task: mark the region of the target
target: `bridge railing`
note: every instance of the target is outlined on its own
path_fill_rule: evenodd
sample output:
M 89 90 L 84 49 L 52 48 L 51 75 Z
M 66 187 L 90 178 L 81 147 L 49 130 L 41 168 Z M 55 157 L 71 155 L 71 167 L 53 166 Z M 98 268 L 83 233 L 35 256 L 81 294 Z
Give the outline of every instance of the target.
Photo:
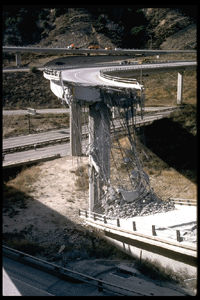
M 172 228 L 169 226 L 165 226 L 153 224 L 146 224 L 142 222 L 138 221 L 132 221 L 132 223 L 129 223 L 130 228 L 128 228 L 123 224 L 125 220 L 114 217 L 109 217 L 105 215 L 96 213 L 97 212 L 92 212 L 85 210 L 79 209 L 79 216 L 89 221 L 90 222 L 91 221 L 107 227 L 111 226 L 117 229 L 117 228 L 121 230 L 128 230 L 129 232 L 150 236 L 156 236 L 159 238 L 166 240 L 174 240 L 179 242 L 183 242 L 186 241 L 187 243 L 187 237 L 184 236 L 184 231 L 178 229 L 178 225 L 176 230 L 176 228 Z M 192 242 L 196 242 L 196 236 L 194 235 Z
M 100 71 L 100 77 L 113 81 L 127 83 L 140 85 L 137 81 L 136 79 L 129 78 L 125 78 L 121 77 L 111 76 L 107 74 L 104 73 L 107 71 Z M 115 69 L 118 70 L 120 69 Z
M 50 75 L 51 76 L 55 76 L 56 78 L 60 78 L 61 76 L 61 71 L 59 70 L 47 68 L 45 68 L 43 72 L 43 74 Z

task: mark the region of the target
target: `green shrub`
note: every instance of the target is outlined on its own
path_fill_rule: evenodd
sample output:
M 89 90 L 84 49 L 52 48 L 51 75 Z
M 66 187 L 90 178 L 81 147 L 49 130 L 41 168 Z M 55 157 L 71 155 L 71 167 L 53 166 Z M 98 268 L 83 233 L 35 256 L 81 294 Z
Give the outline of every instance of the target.
M 35 73 L 39 70 L 34 66 L 32 67 L 30 67 L 30 72 Z

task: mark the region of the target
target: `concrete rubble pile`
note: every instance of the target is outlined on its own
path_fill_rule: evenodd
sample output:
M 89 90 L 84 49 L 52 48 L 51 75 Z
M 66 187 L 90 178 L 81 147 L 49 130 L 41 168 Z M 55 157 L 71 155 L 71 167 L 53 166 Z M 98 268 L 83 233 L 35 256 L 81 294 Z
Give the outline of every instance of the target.
M 166 212 L 175 209 L 175 206 L 173 202 L 169 200 L 163 201 L 158 198 L 152 191 L 145 193 L 144 196 L 135 198 L 127 197 L 127 193 L 134 193 L 134 191 L 129 191 L 131 192 L 116 189 L 116 192 L 113 187 L 109 187 L 105 189 L 104 196 L 101 201 L 101 209 L 99 206 L 99 213 L 104 213 L 107 217 L 118 218 L 129 218 L 137 216 L 141 216 L 153 214 Z

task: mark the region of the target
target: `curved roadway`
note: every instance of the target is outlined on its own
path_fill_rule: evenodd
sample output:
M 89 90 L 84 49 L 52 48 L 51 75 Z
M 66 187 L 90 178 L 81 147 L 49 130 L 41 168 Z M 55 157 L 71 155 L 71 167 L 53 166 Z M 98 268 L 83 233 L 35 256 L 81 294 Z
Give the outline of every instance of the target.
M 105 71 L 109 69 L 104 66 L 105 67 L 97 67 L 77 69 L 63 70 L 62 73 L 62 77 L 63 81 L 70 82 L 76 85 L 100 85 L 113 86 L 117 87 L 122 86 L 126 88 L 134 86 L 131 84 L 118 82 L 116 81 L 110 81 L 106 80 L 100 76 L 100 71 Z M 159 71 L 167 72 L 172 71 L 181 70 L 188 70 L 195 69 L 197 65 L 196 61 L 183 62 L 172 62 L 164 63 L 135 65 L 131 66 L 122 66 L 118 67 L 114 66 L 110 67 L 109 71 L 114 70 L 112 71 L 125 70 L 131 70 L 136 73 L 141 72 L 141 70 L 146 73 L 154 71 L 154 72 Z

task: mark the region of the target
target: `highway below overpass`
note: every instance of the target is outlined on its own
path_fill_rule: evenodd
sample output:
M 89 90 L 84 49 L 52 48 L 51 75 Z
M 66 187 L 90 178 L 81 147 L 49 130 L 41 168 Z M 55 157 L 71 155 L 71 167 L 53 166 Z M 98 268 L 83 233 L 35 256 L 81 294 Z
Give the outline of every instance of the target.
M 31 134 L 26 136 L 22 136 L 4 139 L 3 142 L 3 152 L 5 156 L 3 163 L 3 167 L 10 166 L 20 162 L 28 162 L 29 160 L 38 159 L 45 157 L 59 154 L 62 157 L 70 154 L 70 148 L 69 139 L 70 137 L 69 128 L 60 129 L 36 134 Z M 147 114 L 143 116 L 142 120 L 140 116 L 137 116 L 136 121 L 136 125 L 139 126 L 146 125 L 151 123 L 155 120 L 160 119 L 168 115 L 175 109 L 177 109 L 177 107 L 169 109 L 161 108 L 161 111 Z M 85 149 L 88 143 L 88 139 L 83 139 L 82 144 L 83 154 L 85 151 Z M 88 128 L 82 125 L 82 134 L 88 133 Z M 119 126 L 116 119 L 115 124 L 116 128 Z M 34 147 L 35 143 L 37 146 L 35 151 Z M 112 132 L 112 126 L 111 129 Z

